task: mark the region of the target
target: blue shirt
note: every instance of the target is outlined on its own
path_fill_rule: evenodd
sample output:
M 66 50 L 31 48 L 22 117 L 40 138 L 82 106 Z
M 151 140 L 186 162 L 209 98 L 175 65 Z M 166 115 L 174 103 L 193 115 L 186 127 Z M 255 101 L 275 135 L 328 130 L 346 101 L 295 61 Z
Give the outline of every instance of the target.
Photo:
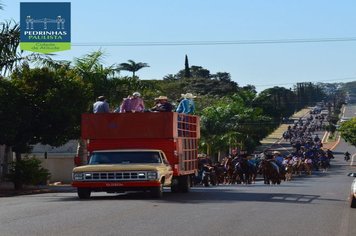
M 109 108 L 109 104 L 105 101 L 98 101 L 93 104 L 93 113 L 101 113 L 110 112 Z
M 195 106 L 194 101 L 190 99 L 184 98 L 179 104 L 176 110 L 176 112 L 181 113 L 189 114 L 193 114 L 195 110 Z
M 282 156 L 277 156 L 275 159 L 277 163 L 278 161 L 278 164 L 282 164 L 282 163 L 284 159 Z

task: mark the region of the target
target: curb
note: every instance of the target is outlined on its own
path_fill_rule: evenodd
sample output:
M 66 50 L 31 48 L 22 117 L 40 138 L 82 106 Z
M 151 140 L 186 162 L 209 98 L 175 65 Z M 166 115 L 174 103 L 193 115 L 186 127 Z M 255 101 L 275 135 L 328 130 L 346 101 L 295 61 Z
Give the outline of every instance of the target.
M 75 192 L 76 190 L 74 187 L 66 185 L 61 185 L 59 186 L 49 186 L 37 187 L 27 189 L 25 188 L 20 190 L 16 190 L 12 188 L 0 188 L 0 198 L 3 197 L 11 197 L 25 195 L 41 194 L 48 193 L 58 193 L 71 192 Z

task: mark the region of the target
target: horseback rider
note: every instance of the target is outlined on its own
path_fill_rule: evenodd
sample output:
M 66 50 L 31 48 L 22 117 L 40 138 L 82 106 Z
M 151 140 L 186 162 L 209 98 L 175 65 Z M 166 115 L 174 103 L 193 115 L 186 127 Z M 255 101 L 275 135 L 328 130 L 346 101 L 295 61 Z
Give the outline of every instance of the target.
M 351 155 L 347 150 L 344 154 L 345 155 L 344 158 L 345 162 L 346 161 L 350 160 L 350 155 Z
M 330 159 L 334 159 L 333 152 L 329 149 L 327 149 L 326 154 L 327 154 L 327 158 L 330 160 Z

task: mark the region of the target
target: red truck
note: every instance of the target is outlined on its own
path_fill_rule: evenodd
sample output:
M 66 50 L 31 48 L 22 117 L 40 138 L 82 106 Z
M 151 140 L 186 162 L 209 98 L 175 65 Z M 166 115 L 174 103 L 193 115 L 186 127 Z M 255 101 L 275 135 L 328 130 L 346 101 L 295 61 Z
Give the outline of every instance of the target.
M 82 114 L 82 139 L 86 141 L 89 161 L 87 165 L 79 166 L 73 169 L 73 179 L 72 186 L 77 187 L 79 198 L 89 198 L 92 191 L 101 191 L 111 193 L 130 191 L 148 191 L 155 197 L 162 197 L 163 187 L 170 186 L 172 192 L 188 192 L 191 184 L 191 179 L 197 171 L 198 141 L 200 137 L 200 121 L 198 116 L 181 114 L 174 112 L 146 112 L 142 113 L 114 113 Z

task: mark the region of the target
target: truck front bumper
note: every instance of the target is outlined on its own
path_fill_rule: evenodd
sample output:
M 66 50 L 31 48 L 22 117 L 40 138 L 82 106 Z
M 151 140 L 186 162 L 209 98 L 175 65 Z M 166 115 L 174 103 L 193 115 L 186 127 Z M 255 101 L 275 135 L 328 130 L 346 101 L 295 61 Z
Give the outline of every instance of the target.
M 113 182 L 109 182 L 81 181 L 73 181 L 72 184 L 73 187 L 84 188 L 108 188 L 115 187 L 132 188 L 159 187 L 161 184 L 158 180 L 156 181 L 133 181 Z

